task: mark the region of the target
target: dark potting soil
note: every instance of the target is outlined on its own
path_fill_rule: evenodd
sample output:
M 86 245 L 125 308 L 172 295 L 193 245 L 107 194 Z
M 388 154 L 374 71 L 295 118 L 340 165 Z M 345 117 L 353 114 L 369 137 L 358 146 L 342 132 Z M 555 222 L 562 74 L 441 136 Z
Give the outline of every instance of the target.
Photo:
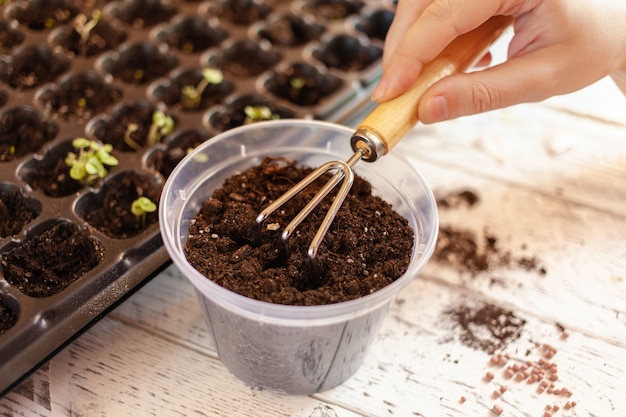
M 414 233 L 406 219 L 393 210 L 390 204 L 371 194 L 371 184 L 358 176 L 349 194 L 318 251 L 320 271 L 318 275 L 310 273 L 306 251 L 331 201 L 331 196 L 326 197 L 318 208 L 300 225 L 289 239 L 289 252 L 280 236 L 284 227 L 311 198 L 327 177 L 310 186 L 269 217 L 259 230 L 255 220 L 261 210 L 293 186 L 312 169 L 293 162 L 275 158 L 265 158 L 261 164 L 231 177 L 204 202 L 189 229 L 189 237 L 185 249 L 187 259 L 197 270 L 225 288 L 248 297 L 279 304 L 298 305 L 318 305 L 336 303 L 365 296 L 390 284 L 405 272 L 410 262 Z
M 5 280 L 28 296 L 33 297 L 45 297 L 58 293 L 82 276 L 86 272 L 92 269 L 100 263 L 104 256 L 104 250 L 101 243 L 91 237 L 86 229 L 81 229 L 76 225 L 64 222 L 57 222 L 38 234 L 30 238 L 14 248 L 0 255 L 0 274 Z

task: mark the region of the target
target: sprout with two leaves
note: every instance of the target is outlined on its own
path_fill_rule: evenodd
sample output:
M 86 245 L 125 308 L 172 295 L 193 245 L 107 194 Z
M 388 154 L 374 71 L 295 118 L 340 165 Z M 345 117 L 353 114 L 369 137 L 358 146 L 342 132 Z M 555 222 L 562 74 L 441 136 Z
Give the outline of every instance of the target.
M 202 95 L 205 89 L 210 85 L 218 85 L 224 81 L 223 73 L 218 69 L 206 68 L 202 70 L 202 77 L 196 86 L 188 85 L 183 87 L 181 93 L 181 103 L 183 107 L 191 109 L 197 108 L 201 103 Z

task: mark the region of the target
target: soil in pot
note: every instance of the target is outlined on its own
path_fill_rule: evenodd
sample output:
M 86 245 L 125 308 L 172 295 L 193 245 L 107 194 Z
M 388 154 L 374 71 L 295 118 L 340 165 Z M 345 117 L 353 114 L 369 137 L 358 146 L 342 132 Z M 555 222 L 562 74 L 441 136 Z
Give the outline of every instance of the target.
M 365 179 L 358 177 L 318 251 L 319 274 L 311 273 L 306 252 L 332 199 L 331 195 L 303 222 L 289 239 L 289 250 L 280 237 L 283 228 L 312 197 L 327 178 L 307 188 L 266 220 L 260 229 L 254 220 L 260 211 L 305 176 L 312 169 L 284 159 L 266 158 L 261 164 L 229 178 L 202 206 L 189 229 L 189 236 L 185 250 L 187 259 L 197 270 L 225 288 L 248 297 L 279 304 L 296 305 L 318 305 L 342 302 L 364 296 L 389 285 L 405 272 L 410 262 L 414 233 L 406 219 L 394 211 L 387 202 L 371 194 L 371 186 Z
M 18 245 L 0 255 L 0 276 L 27 296 L 39 298 L 57 294 L 100 263 L 104 256 L 104 250 L 102 244 L 90 236 L 88 230 L 66 221 L 51 221 L 31 233 L 27 239 Z
M 113 54 L 102 61 L 101 65 L 103 70 L 109 73 L 115 78 L 132 85 L 142 85 L 150 82 L 164 75 L 178 65 L 178 61 L 176 57 L 171 54 L 160 50 L 158 46 L 146 41 L 135 41 L 135 42 L 125 45 L 118 54 Z
M 15 19 L 21 24 L 26 26 L 32 30 L 44 30 L 49 29 L 57 25 L 65 23 L 71 20 L 77 13 L 77 9 L 71 0 L 29 0 L 31 1 L 16 2 L 9 4 L 7 15 L 11 18 Z

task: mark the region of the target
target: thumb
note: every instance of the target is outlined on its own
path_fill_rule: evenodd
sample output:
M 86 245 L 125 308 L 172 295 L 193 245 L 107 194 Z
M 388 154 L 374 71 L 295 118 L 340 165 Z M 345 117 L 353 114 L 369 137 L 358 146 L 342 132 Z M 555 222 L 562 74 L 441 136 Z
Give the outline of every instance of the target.
M 521 103 L 540 101 L 557 94 L 573 91 L 578 88 L 575 80 L 571 80 L 565 75 L 561 77 L 562 70 L 556 59 L 544 59 L 543 53 L 515 57 L 504 63 L 482 70 L 464 74 L 457 74 L 446 77 L 431 86 L 423 95 L 418 106 L 419 120 L 426 124 L 447 120 L 497 109 Z

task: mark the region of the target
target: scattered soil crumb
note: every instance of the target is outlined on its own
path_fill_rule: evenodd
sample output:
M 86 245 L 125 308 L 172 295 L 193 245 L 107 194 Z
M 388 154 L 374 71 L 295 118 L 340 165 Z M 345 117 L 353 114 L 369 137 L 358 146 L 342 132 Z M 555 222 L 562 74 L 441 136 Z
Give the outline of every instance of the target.
M 473 305 L 462 303 L 450 308 L 444 312 L 446 316 L 453 320 L 454 326 L 461 330 L 459 338 L 462 344 L 472 348 L 479 349 L 491 354 L 507 346 L 508 343 L 519 338 L 526 321 L 518 317 L 512 312 L 497 306 L 490 304 L 480 303 Z
M 452 192 L 436 197 L 438 207 L 444 209 L 448 208 L 471 207 L 477 204 L 480 200 L 478 194 L 473 191 L 469 190 L 461 190 Z

